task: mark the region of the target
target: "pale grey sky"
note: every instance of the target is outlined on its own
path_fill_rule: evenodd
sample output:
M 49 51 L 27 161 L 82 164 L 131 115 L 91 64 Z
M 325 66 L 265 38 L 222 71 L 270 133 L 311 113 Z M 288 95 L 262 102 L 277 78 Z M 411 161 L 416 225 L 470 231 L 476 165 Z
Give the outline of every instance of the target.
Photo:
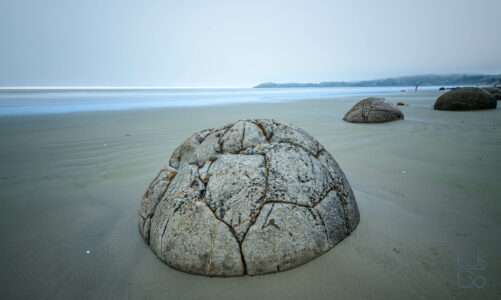
M 120 85 L 203 86 L 250 86 L 265 81 L 301 81 L 305 82 L 366 79 L 426 73 L 501 73 L 501 0 L 367 0 L 347 1 L 293 0 L 285 1 L 263 0 L 244 1 L 232 0 L 181 1 L 155 0 L 132 1 L 124 0 L 0 0 L 0 86 Z

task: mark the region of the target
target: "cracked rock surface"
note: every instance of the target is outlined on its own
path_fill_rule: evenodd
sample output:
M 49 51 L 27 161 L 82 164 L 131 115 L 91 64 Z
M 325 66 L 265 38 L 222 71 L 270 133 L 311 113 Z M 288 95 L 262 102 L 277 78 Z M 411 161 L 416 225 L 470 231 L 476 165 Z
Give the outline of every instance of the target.
M 161 260 L 172 267 L 186 272 L 211 276 L 230 276 L 253 275 L 283 271 L 305 263 L 329 250 L 351 233 L 359 223 L 359 213 L 353 192 L 344 174 L 334 159 L 316 140 L 303 130 L 271 120 L 242 120 L 220 128 L 203 130 L 194 134 L 174 151 L 166 168 L 162 169 L 148 187 L 142 199 L 139 211 L 139 231 L 144 240 Z
M 343 119 L 348 122 L 357 123 L 380 123 L 394 121 L 399 120 L 403 120 L 404 116 L 402 112 L 398 108 L 394 106 L 389 103 L 386 103 L 384 98 L 371 97 L 362 100 L 355 105 L 351 110 L 346 113 Z

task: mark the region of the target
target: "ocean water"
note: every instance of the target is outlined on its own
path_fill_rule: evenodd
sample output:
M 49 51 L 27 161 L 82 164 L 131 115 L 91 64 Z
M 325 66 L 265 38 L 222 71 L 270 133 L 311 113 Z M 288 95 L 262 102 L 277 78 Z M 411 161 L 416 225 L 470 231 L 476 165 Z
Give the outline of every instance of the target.
M 107 90 L 87 89 L 72 90 L 68 89 L 46 90 L 0 90 L 0 116 L 34 115 L 97 111 L 126 110 L 171 107 L 208 106 L 256 102 L 267 103 L 304 100 L 309 99 L 332 99 L 349 96 L 373 96 L 396 93 L 401 93 L 401 90 L 413 91 L 413 87 L 351 87 L 349 88 L 306 88 L 254 89 L 250 88 L 242 89 L 137 89 L 111 89 Z M 425 87 L 424 89 L 436 89 L 436 87 Z

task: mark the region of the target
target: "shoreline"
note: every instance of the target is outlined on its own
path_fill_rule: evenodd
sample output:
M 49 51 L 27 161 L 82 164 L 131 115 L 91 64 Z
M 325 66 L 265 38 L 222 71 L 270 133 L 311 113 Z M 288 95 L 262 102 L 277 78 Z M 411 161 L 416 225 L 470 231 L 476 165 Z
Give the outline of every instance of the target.
M 277 94 L 274 88 L 269 91 L 259 91 L 255 92 L 251 89 L 238 90 L 235 95 L 233 90 L 227 90 L 203 93 L 191 94 L 187 91 L 164 94 L 156 94 L 154 90 L 144 94 L 127 94 L 132 91 L 113 92 L 107 91 L 98 91 L 96 95 L 77 92 L 55 94 L 51 97 L 28 93 L 23 92 L 18 94 L 22 98 L 16 97 L 10 98 L 0 93 L 0 118 L 7 117 L 37 116 L 78 113 L 110 112 L 144 110 L 153 110 L 179 108 L 220 107 L 236 105 L 290 103 L 308 101 L 343 101 L 347 98 L 356 97 L 360 99 L 371 96 L 396 96 L 409 97 L 434 95 L 441 92 L 434 88 L 428 90 L 424 89 L 417 92 L 412 91 L 404 92 L 398 89 L 385 90 L 388 88 L 369 89 L 331 88 L 316 94 L 311 95 L 311 89 L 289 89 Z

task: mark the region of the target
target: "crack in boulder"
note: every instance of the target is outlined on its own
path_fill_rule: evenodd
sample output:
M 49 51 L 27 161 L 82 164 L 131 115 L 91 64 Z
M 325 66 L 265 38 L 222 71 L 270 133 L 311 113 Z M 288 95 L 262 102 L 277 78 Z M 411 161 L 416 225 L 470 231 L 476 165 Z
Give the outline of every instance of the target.
M 324 230 L 324 235 L 325 233 L 326 239 L 328 239 L 330 242 L 330 238 L 327 230 L 327 227 L 322 216 L 319 212 L 315 210 L 316 211 L 318 215 L 317 215 L 321 223 Z
M 273 135 L 273 131 L 268 132 L 261 122 L 257 121 L 249 121 L 251 122 L 255 125 L 256 125 L 259 130 L 260 130 L 262 134 L 265 138 L 265 139 L 269 144 L 271 141 L 271 139 Z
M 212 213 L 215 219 L 216 219 L 220 222 L 226 225 L 235 239 L 236 242 L 238 243 L 239 249 L 242 265 L 243 271 L 243 275 L 247 275 L 247 270 L 246 263 L 244 255 L 242 251 L 242 243 L 238 238 L 236 233 L 233 227 L 225 221 L 217 216 L 216 212 L 208 205 L 206 201 L 202 201 L 206 206 Z
M 142 202 L 147 204 L 150 197 L 155 195 L 153 191 L 157 185 L 163 182 L 165 183 L 165 187 L 163 189 L 151 205 L 154 205 L 148 210 L 150 211 L 143 212 L 144 207 L 143 205 L 139 212 L 140 220 L 140 224 L 141 234 L 146 243 L 149 244 L 150 242 L 150 229 L 151 220 L 155 213 L 156 209 L 158 205 L 162 200 L 166 193 L 172 181 L 177 174 L 177 170 L 162 169 L 153 180 L 148 187 L 143 196 Z M 164 172 L 167 172 L 165 180 L 160 178 Z M 141 224 L 141 219 L 142 221 L 142 227 Z

